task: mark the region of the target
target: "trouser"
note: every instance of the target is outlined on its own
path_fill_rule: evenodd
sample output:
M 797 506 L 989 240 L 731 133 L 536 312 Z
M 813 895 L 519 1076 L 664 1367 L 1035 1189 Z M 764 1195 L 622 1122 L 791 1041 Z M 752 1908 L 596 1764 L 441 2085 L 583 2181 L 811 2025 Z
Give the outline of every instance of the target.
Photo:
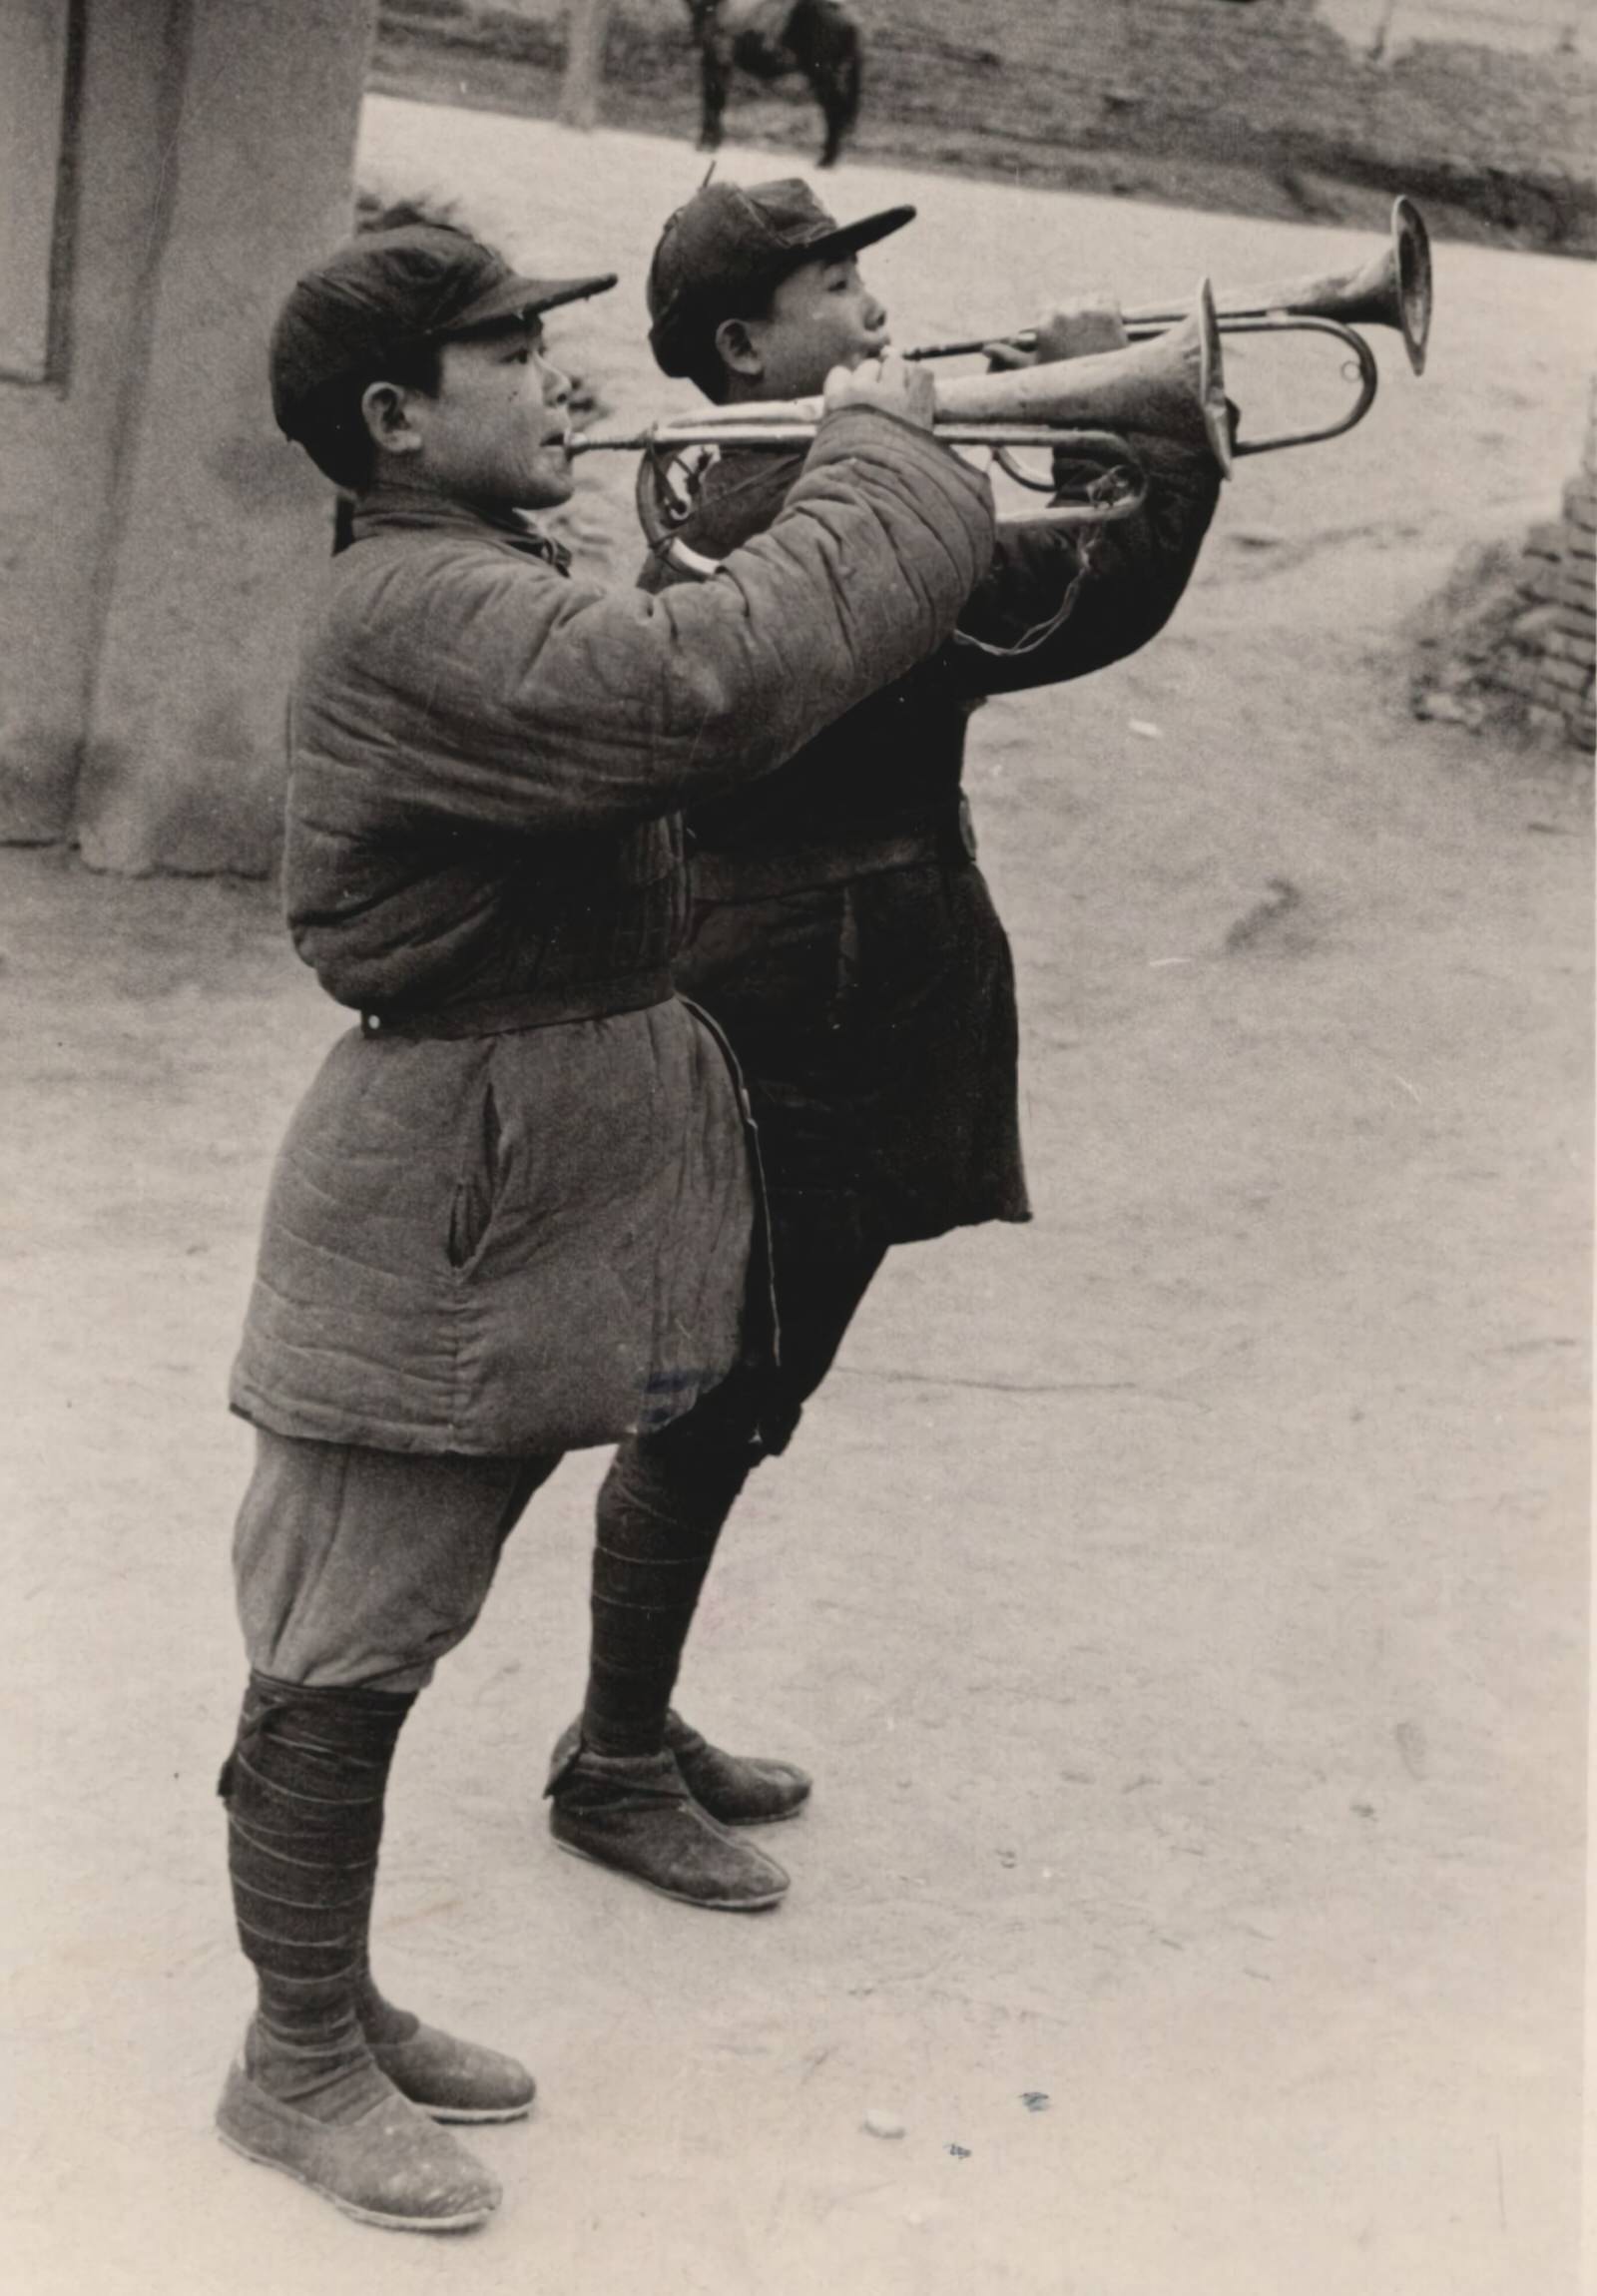
M 781 1361 L 775 1369 L 736 1372 L 691 1412 L 658 1433 L 630 1437 L 620 1445 L 600 1493 L 591 1601 L 592 1647 L 582 1735 L 596 1751 L 617 1756 L 658 1751 L 694 1611 L 721 1531 L 748 1476 L 761 1458 L 786 1448 L 807 1399 L 819 1388 L 886 1249 L 862 1240 L 831 1217 L 824 1199 L 773 1192 L 772 1205 L 773 1276 L 781 1333 Z
M 533 1494 L 558 1463 L 558 1453 L 517 1459 L 402 1453 L 291 1438 L 259 1429 L 255 1471 L 239 1515 L 234 1547 L 237 1602 L 251 1668 L 277 1683 L 414 1693 L 430 1680 L 437 1661 L 465 1637 L 484 1605 L 504 1544 Z

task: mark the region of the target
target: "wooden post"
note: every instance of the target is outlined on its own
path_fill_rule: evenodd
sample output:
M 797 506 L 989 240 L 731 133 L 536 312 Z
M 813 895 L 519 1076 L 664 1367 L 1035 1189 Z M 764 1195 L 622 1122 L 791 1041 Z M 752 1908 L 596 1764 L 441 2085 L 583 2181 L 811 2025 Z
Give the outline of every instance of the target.
M 605 49 L 614 0 L 567 0 L 567 54 L 558 115 L 563 123 L 588 132 L 598 124 Z

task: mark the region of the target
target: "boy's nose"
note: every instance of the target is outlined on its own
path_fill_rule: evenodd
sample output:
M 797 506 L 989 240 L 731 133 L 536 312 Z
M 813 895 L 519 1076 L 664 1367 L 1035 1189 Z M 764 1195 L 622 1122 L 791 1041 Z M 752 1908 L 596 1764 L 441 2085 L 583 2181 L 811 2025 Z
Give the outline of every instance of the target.
M 542 362 L 543 396 L 546 405 L 563 406 L 569 401 L 572 386 L 570 378 L 562 371 L 546 362 Z

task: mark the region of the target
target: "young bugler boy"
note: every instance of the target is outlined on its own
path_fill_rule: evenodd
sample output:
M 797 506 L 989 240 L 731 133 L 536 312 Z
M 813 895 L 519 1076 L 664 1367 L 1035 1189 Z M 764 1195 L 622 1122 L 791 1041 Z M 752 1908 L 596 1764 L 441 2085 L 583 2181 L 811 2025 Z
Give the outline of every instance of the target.
M 1144 508 L 1092 536 L 1034 522 L 1004 528 L 992 567 L 950 633 L 927 648 L 916 665 L 840 715 L 778 772 L 688 801 L 693 908 L 676 978 L 726 1029 L 750 1085 L 769 1183 L 782 1359 L 773 1377 L 736 1376 L 687 1417 L 623 1442 L 606 1482 L 606 1507 L 654 1562 L 661 1592 L 651 1619 L 635 1619 L 630 1666 L 615 1670 L 614 1591 L 598 1556 L 592 1593 L 593 1657 L 582 1715 L 556 1746 L 550 1790 L 557 1839 L 581 1823 L 583 1779 L 608 1757 L 644 1758 L 681 1729 L 670 1705 L 683 1646 L 719 1534 L 755 1461 L 784 1447 L 889 1248 L 970 1224 L 1030 1218 L 1017 1123 L 1017 1020 L 1010 950 L 980 867 L 961 784 L 967 725 L 984 700 L 1081 677 L 1146 645 L 1170 618 L 1192 571 L 1216 502 L 1219 473 L 1197 414 L 1190 438 L 1126 432 L 1150 483 Z M 887 345 L 887 309 L 861 276 L 859 254 L 911 222 L 914 210 L 896 206 L 839 226 L 800 179 L 705 187 L 666 223 L 650 269 L 651 343 L 659 366 L 727 407 L 813 394 L 836 365 L 865 368 Z M 798 458 L 750 448 L 724 452 L 679 539 L 711 560 L 733 556 L 781 519 L 799 469 Z M 1038 328 L 1038 359 L 1115 349 L 1127 339 L 1114 307 L 1092 302 L 1047 313 Z M 743 1795 L 745 1820 L 794 1816 L 808 1786 L 770 1767 L 764 1792 Z M 614 1848 L 606 1862 L 656 1887 L 672 1887 L 668 1862 L 640 1835 Z M 643 587 L 667 600 L 693 594 L 660 555 L 644 568 Z M 907 1593 L 916 1563 L 899 1558 Z
M 925 391 L 890 366 L 834 377 L 814 444 L 781 517 L 710 586 L 660 599 L 580 582 L 524 518 L 571 492 L 566 379 L 545 357 L 540 314 L 615 283 L 526 279 L 466 234 L 421 223 L 359 237 L 297 283 L 273 332 L 270 378 L 278 423 L 356 503 L 352 536 L 311 615 L 293 698 L 283 896 L 296 949 L 357 1022 L 335 1042 L 292 1119 L 272 1180 L 232 1402 L 256 1428 L 257 1465 L 239 1517 L 234 1559 L 251 1678 L 224 1783 L 238 1933 L 258 1976 L 259 2004 L 218 2109 L 225 2139 L 371 2223 L 420 2231 L 474 2226 L 497 2204 L 496 2181 L 440 2123 L 501 2121 L 527 2112 L 534 2082 L 515 2060 L 436 2030 L 384 2000 L 368 1966 L 368 1930 L 389 1765 L 413 1699 L 477 1616 L 506 1536 L 563 1451 L 666 1426 L 727 1375 L 754 1334 L 744 1315 L 754 1193 L 738 1087 L 718 1037 L 671 985 L 686 912 L 678 807 L 774 769 L 827 720 L 937 645 L 990 557 L 988 489 L 930 437 Z M 617 1828 L 641 1807 L 690 1883 L 730 1902 L 769 1900 L 781 1872 L 722 1830 L 664 1749 L 589 1785 Z M 600 1510 L 618 1602 L 640 1601 L 626 1539 Z

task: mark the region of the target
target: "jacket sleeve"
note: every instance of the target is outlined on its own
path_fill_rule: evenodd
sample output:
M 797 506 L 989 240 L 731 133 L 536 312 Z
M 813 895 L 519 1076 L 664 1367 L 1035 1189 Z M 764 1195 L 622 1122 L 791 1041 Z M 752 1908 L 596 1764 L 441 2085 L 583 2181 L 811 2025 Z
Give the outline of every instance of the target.
M 732 554 L 712 580 L 657 596 L 568 582 L 537 561 L 448 539 L 375 562 L 326 647 L 307 658 L 298 701 L 299 744 L 322 793 L 345 762 L 381 773 L 393 804 L 429 817 L 537 832 L 595 829 L 674 811 L 689 800 L 777 767 L 834 718 L 940 645 L 991 557 L 991 489 L 925 432 L 874 409 L 850 407 L 825 418 L 785 508 L 769 531 Z
M 1133 433 L 1128 440 L 1148 475 L 1147 499 L 1138 513 L 1095 529 L 1079 530 L 1030 524 L 1001 531 L 992 567 L 960 618 L 960 631 L 983 643 L 957 647 L 959 673 L 968 691 L 982 696 L 1023 690 L 1087 675 L 1136 651 L 1164 628 L 1187 585 L 1216 505 L 1221 476 L 1210 457 L 1151 435 Z M 1079 587 L 1059 626 L 1026 651 L 988 654 L 982 646 L 1012 647 L 1047 625 L 1079 576 Z

